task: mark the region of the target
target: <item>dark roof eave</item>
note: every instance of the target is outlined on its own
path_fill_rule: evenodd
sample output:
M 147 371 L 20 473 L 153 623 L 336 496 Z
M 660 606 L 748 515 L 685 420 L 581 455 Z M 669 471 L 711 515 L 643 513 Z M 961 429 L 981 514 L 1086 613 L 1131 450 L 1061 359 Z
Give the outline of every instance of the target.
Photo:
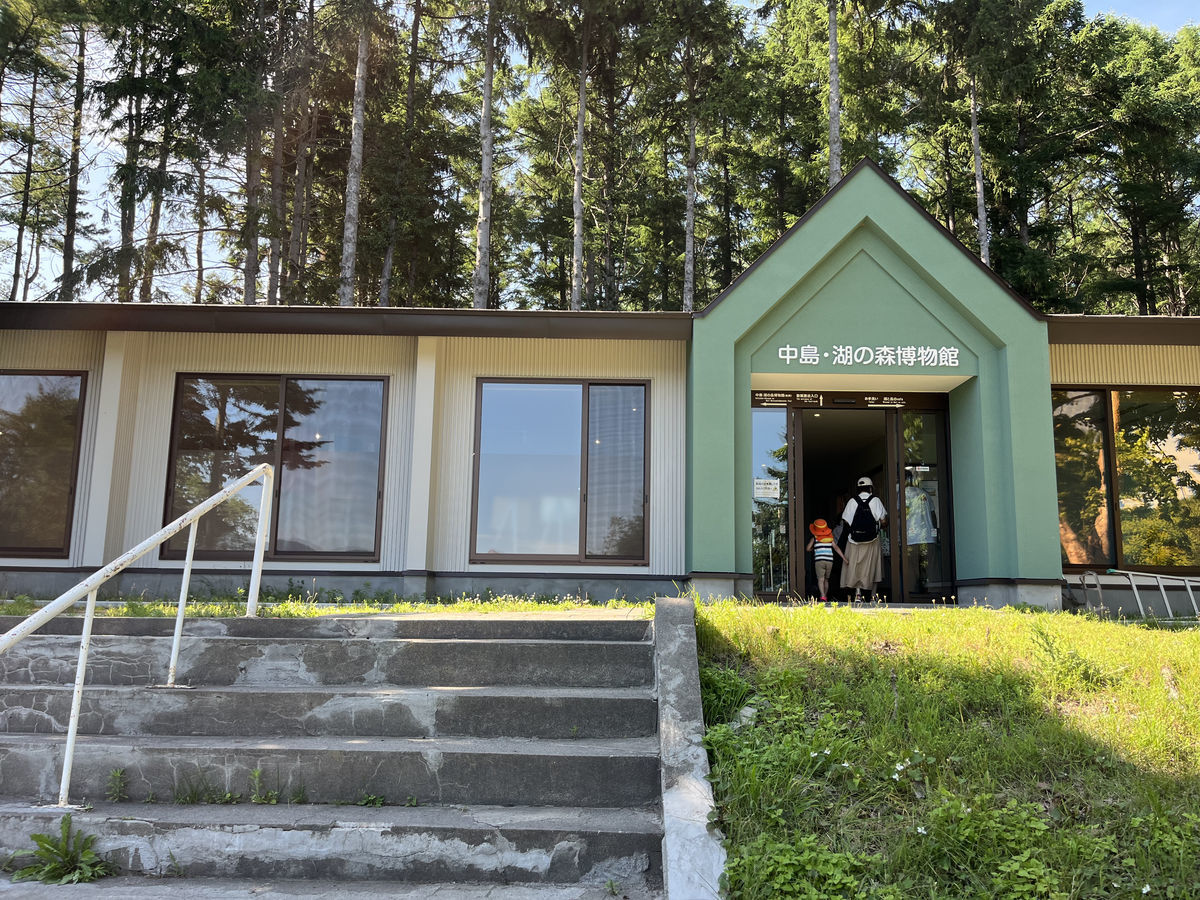
M 1097 315 L 1050 315 L 1046 317 L 1048 324 L 1048 339 L 1050 344 L 1081 344 L 1176 345 L 1193 346 L 1200 345 L 1200 317 Z
M 159 304 L 137 305 L 102 303 L 0 303 L 0 329 L 109 331 L 151 331 L 197 333 L 227 333 L 482 337 L 649 340 L 689 340 L 692 328 L 692 316 L 688 313 L 573 312 L 457 309 L 356 308 Z

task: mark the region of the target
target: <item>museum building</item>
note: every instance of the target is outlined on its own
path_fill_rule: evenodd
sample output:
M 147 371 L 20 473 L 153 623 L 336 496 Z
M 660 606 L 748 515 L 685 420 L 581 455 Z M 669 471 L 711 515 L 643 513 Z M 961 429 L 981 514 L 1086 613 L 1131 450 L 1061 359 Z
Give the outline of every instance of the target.
M 712 303 L 697 314 L 103 304 L 0 303 L 0 594 L 56 595 L 262 461 L 277 466 L 273 497 L 255 486 L 201 521 L 193 586 L 223 592 L 246 583 L 260 501 L 274 507 L 263 578 L 268 584 L 445 596 L 479 592 L 587 595 L 599 601 L 696 590 L 701 595 L 813 596 L 809 526 L 818 517 L 835 524 L 863 476 L 883 503 L 881 597 L 902 602 L 1018 603 L 1057 608 L 1082 573 L 1121 570 L 1200 575 L 1200 325 L 1191 319 L 1042 315 L 1013 292 L 874 164 L 861 163 Z M 187 539 L 183 533 L 120 576 L 120 591 L 176 591 Z

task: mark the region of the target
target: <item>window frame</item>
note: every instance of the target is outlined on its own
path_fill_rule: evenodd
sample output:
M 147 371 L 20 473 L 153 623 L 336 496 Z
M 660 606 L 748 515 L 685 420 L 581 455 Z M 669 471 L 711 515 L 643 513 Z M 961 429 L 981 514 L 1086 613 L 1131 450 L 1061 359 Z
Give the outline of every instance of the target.
M 189 379 L 278 380 L 278 404 L 276 416 L 274 453 L 270 462 L 275 472 L 271 501 L 271 525 L 264 556 L 269 561 L 337 561 L 374 563 L 380 560 L 390 386 L 390 378 L 385 375 L 349 375 L 212 372 L 177 372 L 175 382 L 167 463 L 163 516 L 164 525 L 170 523 L 175 491 L 174 478 L 179 421 L 178 406 L 182 382 Z M 382 383 L 379 462 L 378 466 L 374 542 L 373 550 L 368 553 L 353 551 L 333 551 L 316 553 L 305 551 L 276 551 L 281 490 L 283 441 L 282 424 L 288 380 L 358 381 L 378 382 Z M 250 561 L 254 551 L 215 551 L 196 548 L 193 559 L 200 561 Z M 170 543 L 164 542 L 160 547 L 160 560 L 185 560 L 187 552 L 168 548 Z
M 18 369 L 0 368 L 0 376 L 10 375 L 27 376 L 76 376 L 80 378 L 78 404 L 75 427 L 75 436 L 68 487 L 68 498 L 62 546 L 54 548 L 40 548 L 0 547 L 0 558 L 11 559 L 65 559 L 70 557 L 72 540 L 75 531 L 74 526 L 82 449 L 88 375 L 88 370 L 60 369 Z
M 651 488 L 650 484 L 651 414 L 651 379 L 507 377 L 476 377 L 475 393 L 474 432 L 472 455 L 472 483 L 468 563 L 479 564 L 591 565 L 598 566 L 635 566 L 644 567 L 649 565 Z M 481 435 L 484 387 L 488 384 L 556 384 L 581 386 L 581 452 L 579 485 L 580 495 L 578 549 L 577 554 L 543 555 L 493 553 L 480 553 L 477 549 L 478 530 Z M 587 487 L 589 467 L 590 389 L 591 385 L 638 386 L 643 388 L 643 498 L 642 502 L 643 534 L 641 553 L 638 557 L 614 557 L 587 555 Z
M 1109 385 L 1085 384 L 1061 384 L 1051 383 L 1051 392 L 1068 391 L 1098 393 L 1102 395 L 1104 411 L 1103 436 L 1105 461 L 1111 476 L 1107 480 L 1107 497 L 1108 510 L 1113 526 L 1113 550 L 1116 570 L 1151 573 L 1165 570 L 1182 575 L 1200 575 L 1200 565 L 1190 566 L 1150 566 L 1126 563 L 1124 555 L 1123 531 L 1119 503 L 1119 481 L 1120 477 L 1116 455 L 1113 416 L 1113 392 L 1129 391 L 1187 392 L 1200 396 L 1200 386 L 1190 385 L 1131 384 Z M 1103 568 L 1094 564 L 1075 564 L 1063 562 L 1062 567 L 1064 574 L 1079 574 Z M 1200 496 L 1200 482 L 1196 490 Z

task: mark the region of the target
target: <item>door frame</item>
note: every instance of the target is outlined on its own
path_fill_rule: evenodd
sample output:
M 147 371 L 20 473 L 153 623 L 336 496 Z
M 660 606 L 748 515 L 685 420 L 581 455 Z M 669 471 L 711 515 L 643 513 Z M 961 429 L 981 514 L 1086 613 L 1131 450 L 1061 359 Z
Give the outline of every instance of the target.
M 901 412 L 938 412 L 943 414 L 943 425 L 937 438 L 940 466 L 944 467 L 947 519 L 952 511 L 949 448 L 949 395 L 935 393 L 780 392 L 755 392 L 754 407 L 786 407 L 788 459 L 788 523 L 789 597 L 804 599 L 807 579 L 807 555 L 804 549 L 808 527 L 804 515 L 803 430 L 801 413 L 807 409 L 870 409 L 884 411 L 884 493 L 876 492 L 884 501 L 888 511 L 887 533 L 892 551 L 889 556 L 890 592 L 888 602 L 908 602 L 904 589 L 902 556 L 905 545 L 899 536 L 906 534 L 906 505 L 900 499 L 900 472 L 903 467 L 901 440 Z M 951 570 L 954 562 L 952 521 L 947 521 L 945 531 Z

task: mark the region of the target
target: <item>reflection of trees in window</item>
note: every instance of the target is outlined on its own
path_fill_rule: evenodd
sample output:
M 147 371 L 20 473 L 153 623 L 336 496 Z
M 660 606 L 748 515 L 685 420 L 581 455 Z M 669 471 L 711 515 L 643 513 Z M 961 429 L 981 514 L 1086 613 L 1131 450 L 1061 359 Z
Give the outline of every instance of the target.
M 1120 504 L 1120 515 L 1124 563 L 1131 565 L 1154 566 L 1200 566 L 1200 502 L 1197 498 L 1197 476 L 1200 471 L 1200 393 L 1138 390 L 1113 392 L 1113 412 Z
M 754 498 L 752 523 L 753 539 L 753 567 L 756 591 L 786 590 L 788 553 L 787 532 L 787 513 L 788 481 L 786 431 L 777 436 L 782 445 L 769 451 L 769 455 L 776 461 L 776 465 L 767 464 L 761 477 L 778 479 L 780 484 L 780 500 Z
M 603 548 L 599 556 L 621 558 L 640 558 L 644 552 L 644 517 L 638 516 L 611 516 L 604 532 Z
M 18 375 L 0 375 L 0 493 L 0 548 L 38 552 L 65 551 L 71 512 L 71 495 L 78 430 L 79 405 L 82 383 L 82 376 Z
M 280 419 L 280 381 L 278 377 L 263 379 L 231 378 L 193 378 L 181 379 L 176 404 L 176 430 L 171 511 L 168 519 L 176 518 L 222 489 L 228 483 L 262 462 L 274 462 Z M 257 525 L 258 505 L 251 488 L 226 502 L 199 520 L 196 548 L 211 551 L 246 551 L 252 548 Z M 289 386 L 283 419 L 285 429 L 315 412 L 321 405 L 314 392 Z M 282 465 L 291 469 L 315 467 L 322 464 L 311 457 L 322 442 L 289 440 L 282 448 Z M 185 531 L 170 540 L 168 548 L 179 552 L 187 547 Z
M 1063 562 L 1068 564 L 1109 566 L 1113 564 L 1112 524 L 1108 496 L 1107 460 L 1104 443 L 1104 405 L 1102 392 L 1054 391 L 1052 395 L 1060 538 Z

